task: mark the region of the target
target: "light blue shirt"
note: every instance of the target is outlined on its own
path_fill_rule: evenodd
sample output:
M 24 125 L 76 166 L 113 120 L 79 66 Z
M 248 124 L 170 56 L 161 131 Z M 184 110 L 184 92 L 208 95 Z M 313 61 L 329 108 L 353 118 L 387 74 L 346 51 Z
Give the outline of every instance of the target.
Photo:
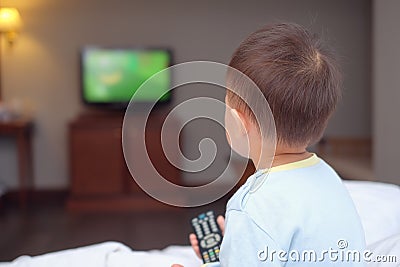
M 248 178 L 246 182 L 234 195 L 227 204 L 225 227 L 225 233 L 221 247 L 220 256 L 221 266 L 330 266 L 363 266 L 363 255 L 365 248 L 364 232 L 358 215 L 352 200 L 340 178 L 332 168 L 314 154 L 308 159 L 271 168 L 268 172 L 260 170 Z

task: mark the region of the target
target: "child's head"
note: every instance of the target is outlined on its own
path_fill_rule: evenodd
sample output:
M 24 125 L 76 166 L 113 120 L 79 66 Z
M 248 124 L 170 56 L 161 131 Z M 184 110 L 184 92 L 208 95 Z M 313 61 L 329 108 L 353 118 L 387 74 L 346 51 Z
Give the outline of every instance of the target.
M 335 107 L 340 96 L 341 76 L 335 59 L 331 52 L 323 46 L 318 38 L 299 25 L 287 23 L 269 25 L 253 33 L 243 41 L 234 53 L 229 65 L 247 75 L 260 89 L 268 102 L 275 121 L 277 141 L 277 146 L 292 147 L 305 147 L 319 140 Z M 234 111 L 231 115 L 243 123 L 245 132 L 249 133 L 247 128 L 263 129 L 262 125 L 255 127 L 255 115 L 239 96 L 227 89 L 226 101 L 228 106 Z M 257 99 L 253 99 L 253 111 L 257 113 Z M 232 90 L 242 95 L 244 88 L 235 88 Z

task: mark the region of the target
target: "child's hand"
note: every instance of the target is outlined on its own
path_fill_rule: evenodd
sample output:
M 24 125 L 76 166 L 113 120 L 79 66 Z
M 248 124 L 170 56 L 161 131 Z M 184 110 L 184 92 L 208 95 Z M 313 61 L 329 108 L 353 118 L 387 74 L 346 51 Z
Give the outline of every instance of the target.
M 201 259 L 200 251 L 197 238 L 195 234 L 191 233 L 189 236 L 190 243 L 197 256 Z M 220 215 L 220 216 L 217 217 L 217 222 L 222 232 L 224 235 L 225 221 L 224 217 Z M 185 267 L 179 264 L 174 264 L 170 267 Z
M 201 256 L 199 247 L 197 238 L 195 234 L 191 233 L 189 236 L 190 243 L 197 256 L 201 259 Z M 225 221 L 224 217 L 220 215 L 220 216 L 217 217 L 217 222 L 222 232 L 223 235 L 224 233 Z M 179 267 L 179 265 L 177 266 L 173 266 L 175 267 Z

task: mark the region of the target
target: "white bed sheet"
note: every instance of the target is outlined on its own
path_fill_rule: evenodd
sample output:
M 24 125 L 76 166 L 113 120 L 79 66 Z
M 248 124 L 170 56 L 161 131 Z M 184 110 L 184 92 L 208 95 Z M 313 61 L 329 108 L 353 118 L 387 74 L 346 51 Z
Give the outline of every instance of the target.
M 168 267 L 175 263 L 183 264 L 186 267 L 199 267 L 201 262 L 194 253 L 191 247 L 187 246 L 171 246 L 162 250 L 140 251 L 133 251 L 128 247 L 121 243 L 117 242 L 107 242 L 98 244 L 56 252 L 33 257 L 29 256 L 23 256 L 19 257 L 10 263 L 0 263 L 0 267 L 89 267 L 134 267 L 163 266 Z
M 360 217 L 365 233 L 366 243 L 369 245 L 378 241 L 397 234 L 400 234 L 400 187 L 396 185 L 383 183 L 363 181 L 345 181 L 344 183 L 348 190 L 353 200 Z

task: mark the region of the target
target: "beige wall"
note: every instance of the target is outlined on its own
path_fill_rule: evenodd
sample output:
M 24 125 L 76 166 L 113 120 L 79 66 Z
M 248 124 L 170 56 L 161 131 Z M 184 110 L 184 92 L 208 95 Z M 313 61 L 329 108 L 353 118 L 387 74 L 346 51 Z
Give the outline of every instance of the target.
M 15 6 L 20 9 L 25 25 L 15 46 L 10 49 L 3 45 L 2 53 L 3 75 L 3 94 L 6 101 L 15 99 L 31 103 L 35 110 L 34 162 L 36 186 L 42 188 L 54 188 L 65 187 L 68 183 L 67 123 L 83 109 L 79 96 L 78 53 L 81 47 L 88 44 L 113 45 L 146 45 L 169 46 L 175 51 L 175 62 L 181 62 L 192 60 L 211 60 L 226 63 L 234 49 L 246 35 L 267 22 L 285 20 L 300 23 L 323 35 L 336 47 L 340 55 L 345 74 L 345 89 L 343 101 L 329 127 L 328 134 L 346 136 L 370 136 L 370 2 L 363 0 L 331 0 L 275 1 L 187 1 L 122 0 L 118 1 L 100 0 L 71 0 L 67 1 L 55 0 L 3 0 L 1 4 Z M 1 139 L 0 144 L 0 180 L 9 185 L 15 185 L 16 167 L 14 146 L 11 141 Z M 177 92 L 177 99 L 184 99 L 193 92 L 183 89 Z M 189 133 L 186 141 L 188 147 L 191 143 L 192 137 Z M 224 137 L 223 132 L 218 134 L 221 141 Z M 202 131 L 192 130 L 193 136 Z M 223 147 L 222 152 L 227 153 L 227 148 Z
M 373 30 L 373 60 L 374 64 L 373 69 L 373 84 L 374 114 L 373 119 L 374 153 L 375 175 L 380 180 L 400 184 L 399 159 L 400 144 L 399 140 L 400 134 L 400 121 L 399 117 L 400 113 L 400 53 L 399 49 L 400 45 L 400 34 L 398 28 L 400 24 L 400 18 L 398 12 L 400 9 L 400 1 L 394 0 L 384 0 L 386 1 L 375 0 L 373 4 L 374 13 Z

